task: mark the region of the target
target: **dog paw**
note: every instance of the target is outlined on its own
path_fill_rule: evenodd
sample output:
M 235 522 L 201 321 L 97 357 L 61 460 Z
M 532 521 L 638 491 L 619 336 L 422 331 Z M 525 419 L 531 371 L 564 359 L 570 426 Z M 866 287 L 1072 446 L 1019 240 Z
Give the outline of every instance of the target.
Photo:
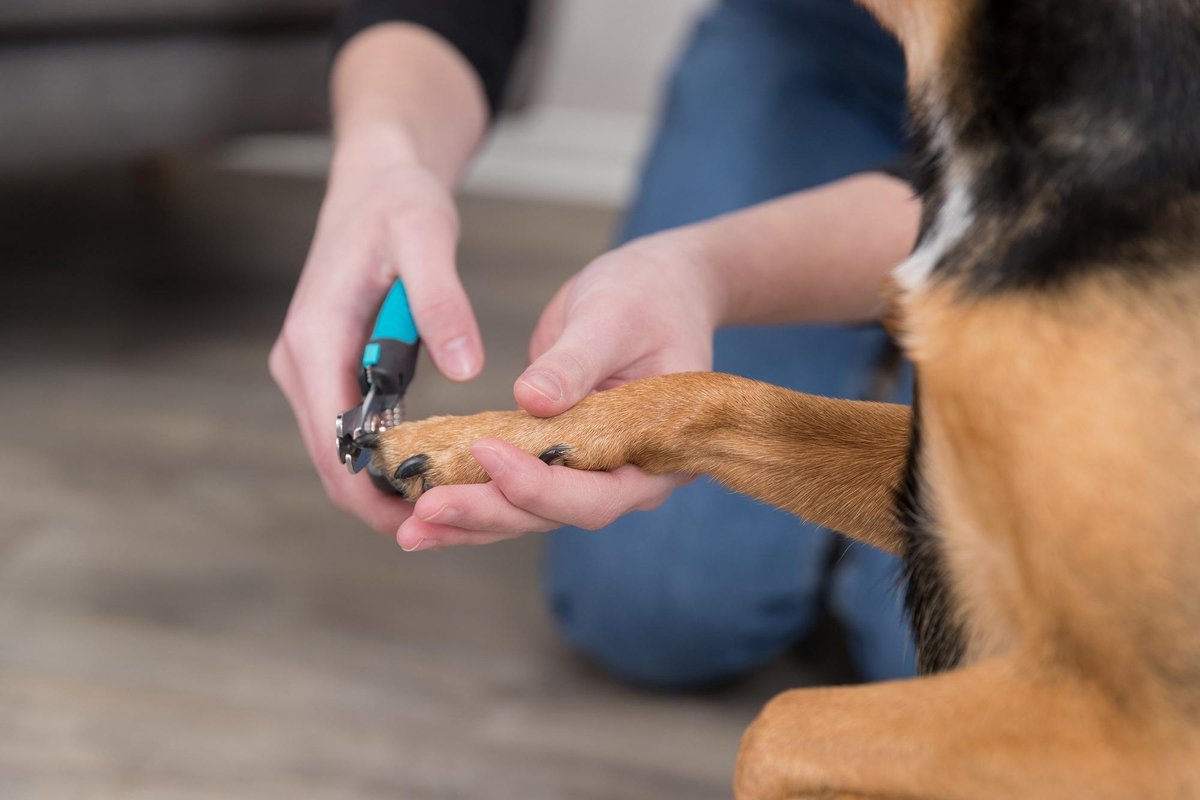
M 468 417 L 437 417 L 403 424 L 381 433 L 375 443 L 374 466 L 386 477 L 401 496 L 413 502 L 431 488 L 441 485 L 484 483 L 490 478 L 470 453 L 470 445 L 481 438 L 498 438 L 509 442 L 551 465 L 574 466 L 571 446 L 554 440 L 546 422 L 520 412 L 492 412 Z

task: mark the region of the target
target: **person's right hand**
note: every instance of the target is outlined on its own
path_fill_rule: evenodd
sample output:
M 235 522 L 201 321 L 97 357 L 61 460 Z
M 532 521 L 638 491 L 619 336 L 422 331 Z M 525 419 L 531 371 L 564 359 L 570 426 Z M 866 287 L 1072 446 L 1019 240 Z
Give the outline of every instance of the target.
M 344 145 L 335 159 L 312 246 L 280 334 L 270 354 L 270 371 L 291 405 L 310 456 L 331 499 L 378 530 L 392 535 L 411 512 L 412 505 L 380 492 L 361 476 L 351 475 L 337 457 L 334 430 L 335 416 L 362 399 L 356 383 L 361 351 L 385 294 L 396 279 L 403 278 L 418 329 L 438 369 L 452 380 L 468 380 L 481 372 L 483 353 L 478 326 L 456 271 L 457 212 L 445 183 L 390 141 L 374 147 Z
M 540 417 L 561 414 L 591 392 L 655 374 L 712 369 L 712 337 L 721 316 L 721 288 L 685 229 L 634 242 L 597 259 L 559 291 L 540 318 L 531 346 L 532 363 L 515 384 L 515 396 L 522 408 Z M 463 544 L 484 544 L 567 525 L 596 530 L 629 511 L 656 507 L 685 479 L 677 475 L 651 475 L 628 465 L 608 474 L 552 467 L 504 442 L 485 439 L 473 445 L 472 453 L 492 479 L 488 484 L 435 487 L 418 498 L 414 515 L 403 524 L 396 538 L 407 551 Z

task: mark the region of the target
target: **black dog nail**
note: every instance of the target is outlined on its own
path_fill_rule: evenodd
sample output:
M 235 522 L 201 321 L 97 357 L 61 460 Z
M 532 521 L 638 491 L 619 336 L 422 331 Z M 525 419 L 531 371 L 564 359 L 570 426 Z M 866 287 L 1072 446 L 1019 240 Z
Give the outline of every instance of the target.
M 369 433 L 361 436 L 356 440 L 356 444 L 360 447 L 364 449 L 374 450 L 378 448 L 380 441 L 379 434 Z
M 422 473 L 426 470 L 430 458 L 426 455 L 422 454 L 410 458 L 403 462 L 397 469 L 394 474 L 395 479 L 405 479 L 413 477 Z
M 549 465 L 561 465 L 566 463 L 566 457 L 570 451 L 570 446 L 565 444 L 558 444 L 547 449 L 539 457 L 543 462 Z

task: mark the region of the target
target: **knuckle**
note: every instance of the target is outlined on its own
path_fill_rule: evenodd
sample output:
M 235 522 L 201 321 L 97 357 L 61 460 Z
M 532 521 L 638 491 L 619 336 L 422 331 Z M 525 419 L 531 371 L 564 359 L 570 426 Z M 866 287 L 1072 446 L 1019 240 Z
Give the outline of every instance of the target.
M 273 344 L 268 357 L 268 371 L 273 380 L 278 384 L 282 384 L 288 374 L 288 361 L 287 346 L 282 336 Z
M 525 476 L 521 476 L 506 485 L 504 491 L 505 496 L 511 504 L 525 510 L 529 510 L 531 506 L 535 505 L 543 494 L 537 482 Z
M 327 490 L 331 501 L 342 511 L 355 517 L 359 517 L 359 510 L 351 498 L 348 492 L 339 488 L 332 488 Z
M 350 496 L 342 482 L 329 473 L 328 467 L 318 467 L 318 473 L 327 496 L 336 506 L 345 511 L 352 511 L 352 504 Z
M 667 495 L 663 494 L 657 494 L 643 500 L 636 505 L 633 510 L 645 512 L 653 511 L 662 506 L 666 499 Z
M 605 485 L 599 493 L 592 495 L 593 500 L 585 513 L 574 524 L 579 528 L 590 531 L 598 531 L 612 524 L 632 508 L 625 499 L 626 486 L 621 476 L 612 472 L 608 477 L 616 479 L 609 485 Z
M 585 382 L 590 372 L 588 363 L 575 352 L 571 350 L 563 349 L 556 354 L 556 359 L 565 377 L 573 383 L 579 384 Z
M 585 519 L 583 524 L 578 526 L 590 531 L 597 531 L 607 527 L 617 520 L 621 515 L 620 511 L 614 508 L 610 504 L 606 506 L 592 511 Z
M 272 350 L 272 356 L 278 351 L 280 357 L 285 361 L 287 356 L 295 352 L 304 352 L 304 346 L 309 336 L 310 327 L 304 317 L 293 313 L 286 318 Z
M 457 331 L 466 315 L 466 304 L 465 295 L 460 292 L 441 290 L 421 298 L 419 305 L 414 302 L 414 313 L 419 313 L 430 338 L 447 339 L 458 335 Z
M 398 208 L 384 214 L 383 223 L 390 235 L 398 237 L 444 237 L 457 238 L 459 231 L 458 217 L 452 206 L 421 206 Z

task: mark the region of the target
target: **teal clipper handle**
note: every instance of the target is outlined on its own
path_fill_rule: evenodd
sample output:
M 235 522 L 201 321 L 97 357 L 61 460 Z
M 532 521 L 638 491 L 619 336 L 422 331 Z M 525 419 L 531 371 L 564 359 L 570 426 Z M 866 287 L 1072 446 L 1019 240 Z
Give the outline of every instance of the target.
M 393 339 L 415 346 L 419 337 L 411 311 L 406 291 L 402 281 L 396 280 L 385 299 L 377 317 L 371 340 Z
M 403 283 L 396 281 L 382 304 L 371 337 L 364 350 L 358 382 L 362 395 L 361 402 L 339 415 L 336 420 L 337 453 L 339 459 L 353 474 L 366 469 L 374 485 L 383 492 L 397 493 L 388 477 L 379 472 L 371 461 L 371 453 L 378 445 L 380 433 L 404 422 L 403 397 L 415 371 L 419 346 L 419 338 Z
M 359 383 L 364 395 L 373 385 L 379 394 L 402 396 L 413 376 L 419 347 L 419 336 L 410 308 L 406 291 L 402 281 L 397 280 L 389 291 L 377 316 L 375 325 L 370 339 L 364 348 Z

